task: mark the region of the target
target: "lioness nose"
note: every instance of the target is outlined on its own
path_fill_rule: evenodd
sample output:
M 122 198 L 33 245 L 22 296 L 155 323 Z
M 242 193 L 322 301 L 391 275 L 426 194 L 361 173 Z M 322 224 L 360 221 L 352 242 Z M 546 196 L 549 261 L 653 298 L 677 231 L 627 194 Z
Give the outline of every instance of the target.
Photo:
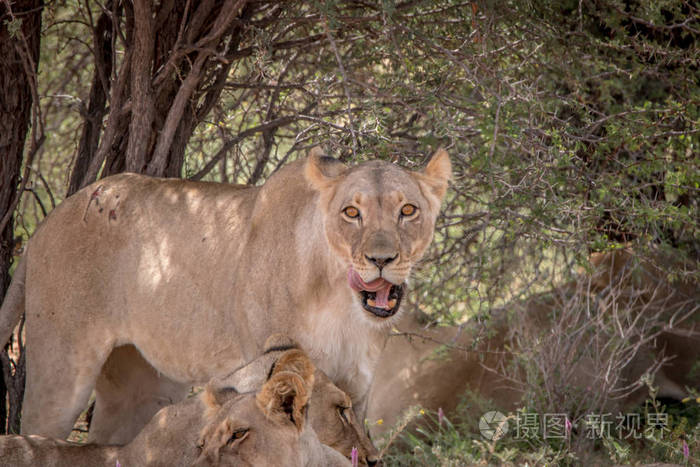
M 398 254 L 392 256 L 376 255 L 372 257 L 365 255 L 366 259 L 375 265 L 381 270 L 385 266 L 393 261 L 397 258 Z
M 366 460 L 368 467 L 374 467 L 378 465 L 379 463 L 378 459 L 374 458 L 369 458 L 369 456 Z

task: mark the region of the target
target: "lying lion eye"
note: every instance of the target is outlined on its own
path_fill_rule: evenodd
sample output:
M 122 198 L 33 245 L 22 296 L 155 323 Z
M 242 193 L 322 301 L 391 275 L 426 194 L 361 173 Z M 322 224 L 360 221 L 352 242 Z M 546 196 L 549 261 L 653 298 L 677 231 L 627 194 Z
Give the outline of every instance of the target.
M 338 406 L 338 410 L 340 415 L 344 422 L 349 423 L 346 413 L 346 410 L 348 410 L 348 407 Z
M 343 212 L 347 217 L 352 218 L 356 218 L 360 216 L 360 213 L 358 209 L 352 206 L 351 206 L 344 208 Z
M 228 441 L 228 444 L 231 444 L 237 441 L 241 440 L 245 438 L 249 431 L 248 429 L 242 429 L 234 432 L 231 436 Z
M 401 211 L 401 215 L 405 217 L 407 217 L 411 216 L 415 214 L 417 210 L 417 207 L 411 204 L 406 204 L 402 207 Z

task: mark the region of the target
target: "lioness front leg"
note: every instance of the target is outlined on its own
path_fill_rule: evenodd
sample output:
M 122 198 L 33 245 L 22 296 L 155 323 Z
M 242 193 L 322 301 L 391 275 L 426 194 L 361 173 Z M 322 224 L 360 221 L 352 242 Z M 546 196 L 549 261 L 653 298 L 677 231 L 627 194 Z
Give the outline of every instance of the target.
M 33 338 L 26 349 L 27 361 L 27 374 L 21 423 L 21 434 L 35 434 L 58 439 L 67 439 L 77 418 L 86 407 L 100 369 L 110 349 L 92 347 L 88 343 L 79 349 L 63 349 L 54 341 Z

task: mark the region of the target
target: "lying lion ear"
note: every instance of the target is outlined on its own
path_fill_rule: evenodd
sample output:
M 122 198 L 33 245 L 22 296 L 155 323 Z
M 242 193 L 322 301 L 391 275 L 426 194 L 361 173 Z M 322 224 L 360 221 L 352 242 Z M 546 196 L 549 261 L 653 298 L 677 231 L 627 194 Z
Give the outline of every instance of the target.
M 256 402 L 267 418 L 274 421 L 287 420 L 292 422 L 299 432 L 303 429 L 305 418 L 305 409 L 311 394 L 312 387 L 299 374 L 289 371 L 284 371 L 275 374 L 265 383 L 256 397 Z
M 278 358 L 270 372 L 268 379 L 256 397 L 256 401 L 268 418 L 275 419 L 289 419 L 300 431 L 303 427 L 305 414 L 305 409 L 313 389 L 315 368 L 303 350 L 293 349 L 285 352 Z
M 448 152 L 441 148 L 434 153 L 423 171 L 416 173 L 419 183 L 426 188 L 428 192 L 436 198 L 438 209 L 444 197 L 448 186 L 448 183 L 452 176 L 452 168 Z
M 337 177 L 346 171 L 347 167 L 341 162 L 324 154 L 320 147 L 316 146 L 310 150 L 307 159 L 305 169 L 305 176 L 307 180 L 314 189 L 319 190 L 327 188 L 333 181 Z
M 299 348 L 298 344 L 292 339 L 286 335 L 281 333 L 277 333 L 269 336 L 266 340 L 263 347 L 264 349 L 263 354 L 265 354 L 277 351 L 284 351 Z
M 206 386 L 202 393 L 201 397 L 208 411 L 211 412 L 218 410 L 223 404 L 233 396 L 238 395 L 236 388 L 230 386 L 226 387 L 221 387 L 221 383 L 216 380 L 211 380 Z
M 313 387 L 315 367 L 304 351 L 299 349 L 291 349 L 284 352 L 275 362 L 273 367 L 270 371 L 270 377 L 279 372 L 293 372 L 300 376 L 310 388 Z

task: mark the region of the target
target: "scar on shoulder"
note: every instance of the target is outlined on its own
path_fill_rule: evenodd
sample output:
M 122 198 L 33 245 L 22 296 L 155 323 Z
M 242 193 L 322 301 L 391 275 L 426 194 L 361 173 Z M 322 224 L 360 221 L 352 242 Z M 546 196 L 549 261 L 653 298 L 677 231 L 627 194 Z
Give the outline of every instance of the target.
M 117 218 L 116 212 L 119 207 L 121 203 L 121 201 L 119 198 L 119 194 L 115 195 L 116 202 L 113 207 L 109 212 L 109 217 L 108 217 L 110 221 L 114 220 L 116 222 Z
M 104 185 L 99 185 L 93 192 L 90 196 L 90 198 L 84 212 L 83 221 L 86 222 L 87 218 L 88 211 L 92 203 L 95 202 L 96 206 L 100 206 L 99 198 L 104 192 Z

